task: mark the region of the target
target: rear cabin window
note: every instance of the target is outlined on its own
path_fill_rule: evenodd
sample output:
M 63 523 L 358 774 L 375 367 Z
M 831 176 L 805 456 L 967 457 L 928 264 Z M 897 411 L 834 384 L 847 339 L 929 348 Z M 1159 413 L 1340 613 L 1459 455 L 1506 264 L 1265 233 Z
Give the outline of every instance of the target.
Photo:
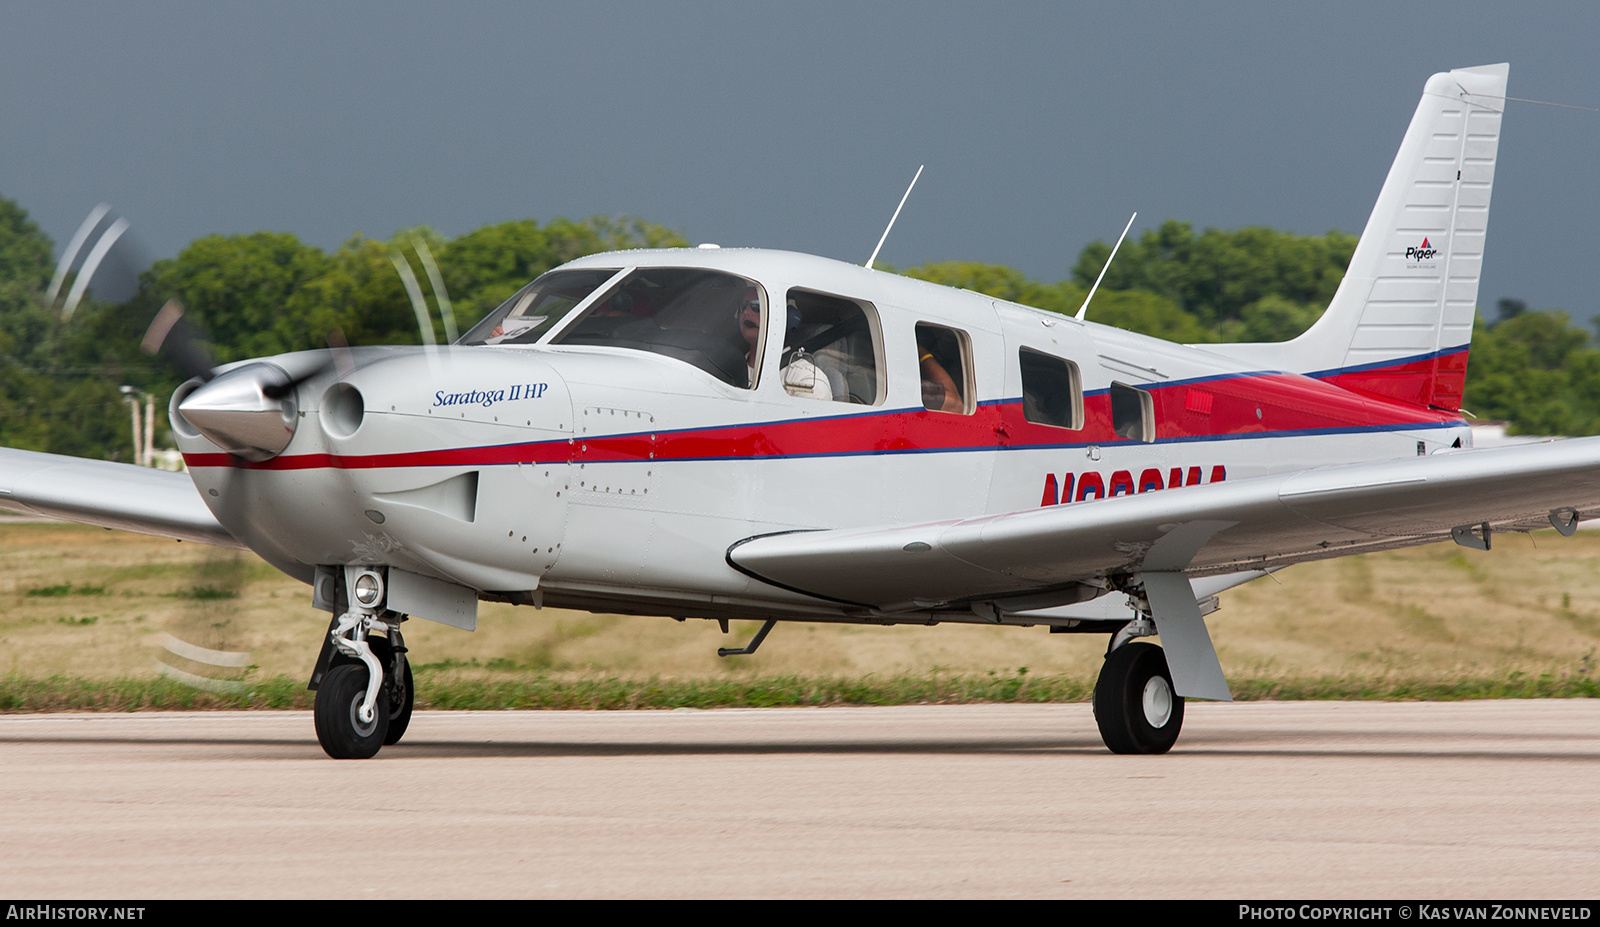
M 1148 391 L 1114 381 L 1109 388 L 1114 430 L 1120 438 L 1151 443 L 1155 437 L 1153 399 Z
M 1080 430 L 1083 426 L 1083 405 L 1080 373 L 1077 364 L 1026 348 L 1021 348 L 1019 354 L 1023 399 L 1023 410 L 1026 421 L 1065 429 Z
M 970 339 L 965 332 L 929 323 L 918 323 L 915 328 L 922 401 L 926 410 L 970 415 L 975 409 Z
M 686 268 L 642 268 L 635 270 L 594 303 L 583 317 L 553 338 L 551 344 L 607 346 L 652 352 L 684 361 L 734 387 L 752 388 L 757 378 L 764 329 L 762 323 L 766 301 L 763 289 L 752 280 L 721 272 Z
M 883 396 L 880 341 L 876 314 L 871 304 L 807 290 L 791 289 L 786 296 L 784 347 L 781 360 L 783 388 L 792 395 L 824 401 L 877 405 Z

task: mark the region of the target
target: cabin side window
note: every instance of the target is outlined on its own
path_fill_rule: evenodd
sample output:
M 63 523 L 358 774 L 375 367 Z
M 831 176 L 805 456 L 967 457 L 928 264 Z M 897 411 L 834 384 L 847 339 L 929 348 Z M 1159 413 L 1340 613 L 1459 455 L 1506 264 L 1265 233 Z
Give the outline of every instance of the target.
M 1155 437 L 1153 399 L 1148 391 L 1114 381 L 1109 388 L 1112 409 L 1113 427 L 1118 436 L 1125 439 L 1152 443 Z
M 1075 363 L 1024 347 L 1019 352 L 1024 417 L 1027 422 L 1080 431 L 1083 426 L 1083 404 L 1080 371 Z
M 791 289 L 786 296 L 784 349 L 781 358 L 781 375 L 785 390 L 792 395 L 824 401 L 877 405 L 884 395 L 879 330 L 875 309 L 868 303 L 806 290 Z
M 647 351 L 687 362 L 733 387 L 752 388 L 757 378 L 764 330 L 762 323 L 766 301 L 764 289 L 754 281 L 722 272 L 685 268 L 642 268 L 635 270 L 599 298 L 581 318 L 554 336 L 550 344 L 607 346 Z
M 926 410 L 970 415 L 976 409 L 970 339 L 965 332 L 943 326 L 919 322 L 915 328 L 918 365 L 923 405 Z

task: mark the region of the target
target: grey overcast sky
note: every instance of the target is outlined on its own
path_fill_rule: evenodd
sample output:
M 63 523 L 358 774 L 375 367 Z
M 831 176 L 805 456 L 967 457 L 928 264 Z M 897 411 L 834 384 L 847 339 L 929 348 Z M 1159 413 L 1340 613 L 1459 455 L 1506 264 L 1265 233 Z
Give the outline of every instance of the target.
M 1256 224 L 1303 233 L 1360 232 L 1429 73 L 1509 60 L 1511 96 L 1600 107 L 1595 51 L 1600 3 L 1363 3 L 579 2 L 54 2 L 0 2 L 0 195 L 18 201 L 61 248 L 93 205 L 105 200 L 130 220 L 150 256 L 170 257 L 199 235 L 283 229 L 330 250 L 356 231 L 384 239 L 401 227 L 428 225 L 449 236 L 511 218 L 632 214 L 678 229 L 695 242 L 786 248 L 864 262 L 918 163 L 928 166 L 882 255 L 899 266 L 957 258 L 1010 264 L 1041 280 L 1061 279 L 1089 240 L 1113 240 L 1132 210 L 1140 211 L 1134 234 L 1171 217 L 1227 229 Z M 1480 307 L 1508 296 L 1586 317 L 1599 310 L 1600 113 L 1511 103 L 1500 150 Z

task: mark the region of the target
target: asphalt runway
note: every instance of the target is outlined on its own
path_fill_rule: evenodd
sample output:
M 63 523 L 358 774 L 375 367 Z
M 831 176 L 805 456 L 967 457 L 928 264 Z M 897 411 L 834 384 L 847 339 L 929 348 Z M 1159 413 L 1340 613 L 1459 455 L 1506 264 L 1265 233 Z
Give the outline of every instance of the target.
M 307 712 L 0 715 L 0 895 L 67 898 L 558 897 L 808 897 L 1563 898 L 1600 896 L 1600 699 L 1434 703 L 1190 703 L 1180 744 L 1166 757 L 1115 757 L 1102 748 L 1087 704 L 635 712 L 418 712 L 405 742 L 364 763 L 324 758 Z

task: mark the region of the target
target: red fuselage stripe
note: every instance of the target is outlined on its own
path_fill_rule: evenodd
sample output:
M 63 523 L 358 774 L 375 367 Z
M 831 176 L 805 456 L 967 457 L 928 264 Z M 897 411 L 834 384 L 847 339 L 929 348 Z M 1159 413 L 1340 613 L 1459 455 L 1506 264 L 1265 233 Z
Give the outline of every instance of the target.
M 918 410 L 673 431 L 370 455 L 289 454 L 261 462 L 244 462 L 224 453 L 186 454 L 189 467 L 243 467 L 268 470 L 351 469 L 654 460 L 688 460 L 924 452 L 1124 442 L 1113 429 L 1110 395 L 1102 391 L 1086 397 L 1084 428 L 1069 430 L 1027 422 L 1020 399 L 982 405 L 970 416 Z M 1289 374 L 1265 374 L 1150 387 L 1159 440 L 1198 440 L 1267 433 L 1345 431 L 1458 423 L 1458 415 L 1360 392 L 1360 384 L 1390 374 L 1409 374 L 1412 364 L 1348 374 L 1331 374 L 1324 380 Z

